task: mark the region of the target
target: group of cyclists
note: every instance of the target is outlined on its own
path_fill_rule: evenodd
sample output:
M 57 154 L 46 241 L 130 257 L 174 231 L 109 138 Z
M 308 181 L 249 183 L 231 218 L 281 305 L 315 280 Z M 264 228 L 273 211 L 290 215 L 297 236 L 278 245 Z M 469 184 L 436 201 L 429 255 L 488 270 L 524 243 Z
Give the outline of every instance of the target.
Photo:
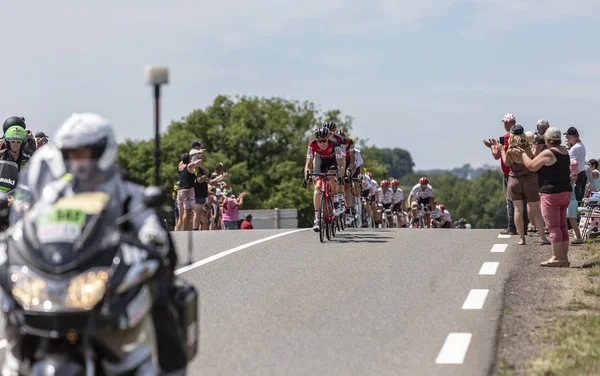
M 453 228 L 451 216 L 445 206 L 436 202 L 433 189 L 427 177 L 423 176 L 411 190 L 408 199 L 410 210 L 406 211 L 404 202 L 404 193 L 400 187 L 398 179 L 383 179 L 379 184 L 373 177 L 372 173 L 366 170 L 360 150 L 355 145 L 355 140 L 333 122 L 328 120 L 314 130 L 314 137 L 308 144 L 305 167 L 305 181 L 310 175 L 311 168 L 317 173 L 328 174 L 327 178 L 333 190 L 334 216 L 344 215 L 346 224 L 356 227 L 404 227 Z M 322 177 L 314 178 L 314 207 L 315 213 L 313 230 L 319 231 L 319 213 L 321 198 Z

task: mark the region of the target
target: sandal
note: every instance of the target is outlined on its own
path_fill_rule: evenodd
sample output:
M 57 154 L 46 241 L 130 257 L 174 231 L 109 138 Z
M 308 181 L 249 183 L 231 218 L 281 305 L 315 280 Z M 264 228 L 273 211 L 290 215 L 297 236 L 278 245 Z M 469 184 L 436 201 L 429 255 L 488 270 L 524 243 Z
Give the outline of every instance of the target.
M 568 267 L 570 266 L 570 262 L 568 261 L 564 261 L 552 260 L 552 259 L 541 263 L 540 265 L 542 266 L 549 267 Z
M 547 242 L 541 242 L 540 245 L 551 245 L 551 242 L 549 241 L 545 241 Z

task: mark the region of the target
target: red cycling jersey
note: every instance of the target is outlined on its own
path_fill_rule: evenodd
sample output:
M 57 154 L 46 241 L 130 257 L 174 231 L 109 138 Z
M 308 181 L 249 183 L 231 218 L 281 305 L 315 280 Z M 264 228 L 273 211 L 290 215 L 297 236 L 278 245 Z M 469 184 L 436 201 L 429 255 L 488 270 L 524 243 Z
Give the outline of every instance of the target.
M 316 154 L 320 155 L 321 159 L 336 159 L 343 158 L 342 150 L 330 140 L 329 140 L 323 149 L 314 138 L 313 140 L 309 142 L 308 147 L 307 154 L 306 158 L 313 159 Z

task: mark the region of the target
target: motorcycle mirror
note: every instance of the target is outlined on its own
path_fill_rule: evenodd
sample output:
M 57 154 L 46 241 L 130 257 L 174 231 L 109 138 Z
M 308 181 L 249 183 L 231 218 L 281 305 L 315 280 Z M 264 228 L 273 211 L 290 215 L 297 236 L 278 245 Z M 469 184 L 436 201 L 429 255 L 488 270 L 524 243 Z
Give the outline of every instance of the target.
M 156 209 L 160 207 L 164 201 L 165 201 L 166 197 L 164 193 L 160 187 L 154 186 L 150 186 L 144 189 L 143 197 L 143 201 L 146 207 L 149 208 Z

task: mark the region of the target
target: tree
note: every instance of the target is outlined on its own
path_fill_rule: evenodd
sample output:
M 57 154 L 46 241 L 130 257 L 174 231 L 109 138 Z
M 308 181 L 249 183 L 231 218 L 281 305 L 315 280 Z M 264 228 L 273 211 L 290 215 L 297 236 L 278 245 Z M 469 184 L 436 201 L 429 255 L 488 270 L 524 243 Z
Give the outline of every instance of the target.
M 311 102 L 290 101 L 278 98 L 237 97 L 233 99 L 219 94 L 210 106 L 203 110 L 197 108 L 180 121 L 172 122 L 161 137 L 162 154 L 161 175 L 162 186 L 170 191 L 177 178 L 177 167 L 182 154 L 190 150 L 192 140 L 200 140 L 206 148 L 206 167 L 210 170 L 220 161 L 228 172 L 233 189 L 237 192 L 246 191 L 245 207 L 249 209 L 272 208 L 297 208 L 299 213 L 299 224 L 304 227 L 313 223 L 312 188 L 306 189 L 302 187 L 304 166 L 308 141 L 312 138 L 312 131 L 325 120 L 334 121 L 343 129 L 349 132 L 352 128 L 352 117 L 344 116 L 338 109 L 320 113 Z M 153 168 L 153 140 L 134 141 L 127 140 L 119 145 L 117 161 L 129 178 L 147 185 L 152 184 Z

